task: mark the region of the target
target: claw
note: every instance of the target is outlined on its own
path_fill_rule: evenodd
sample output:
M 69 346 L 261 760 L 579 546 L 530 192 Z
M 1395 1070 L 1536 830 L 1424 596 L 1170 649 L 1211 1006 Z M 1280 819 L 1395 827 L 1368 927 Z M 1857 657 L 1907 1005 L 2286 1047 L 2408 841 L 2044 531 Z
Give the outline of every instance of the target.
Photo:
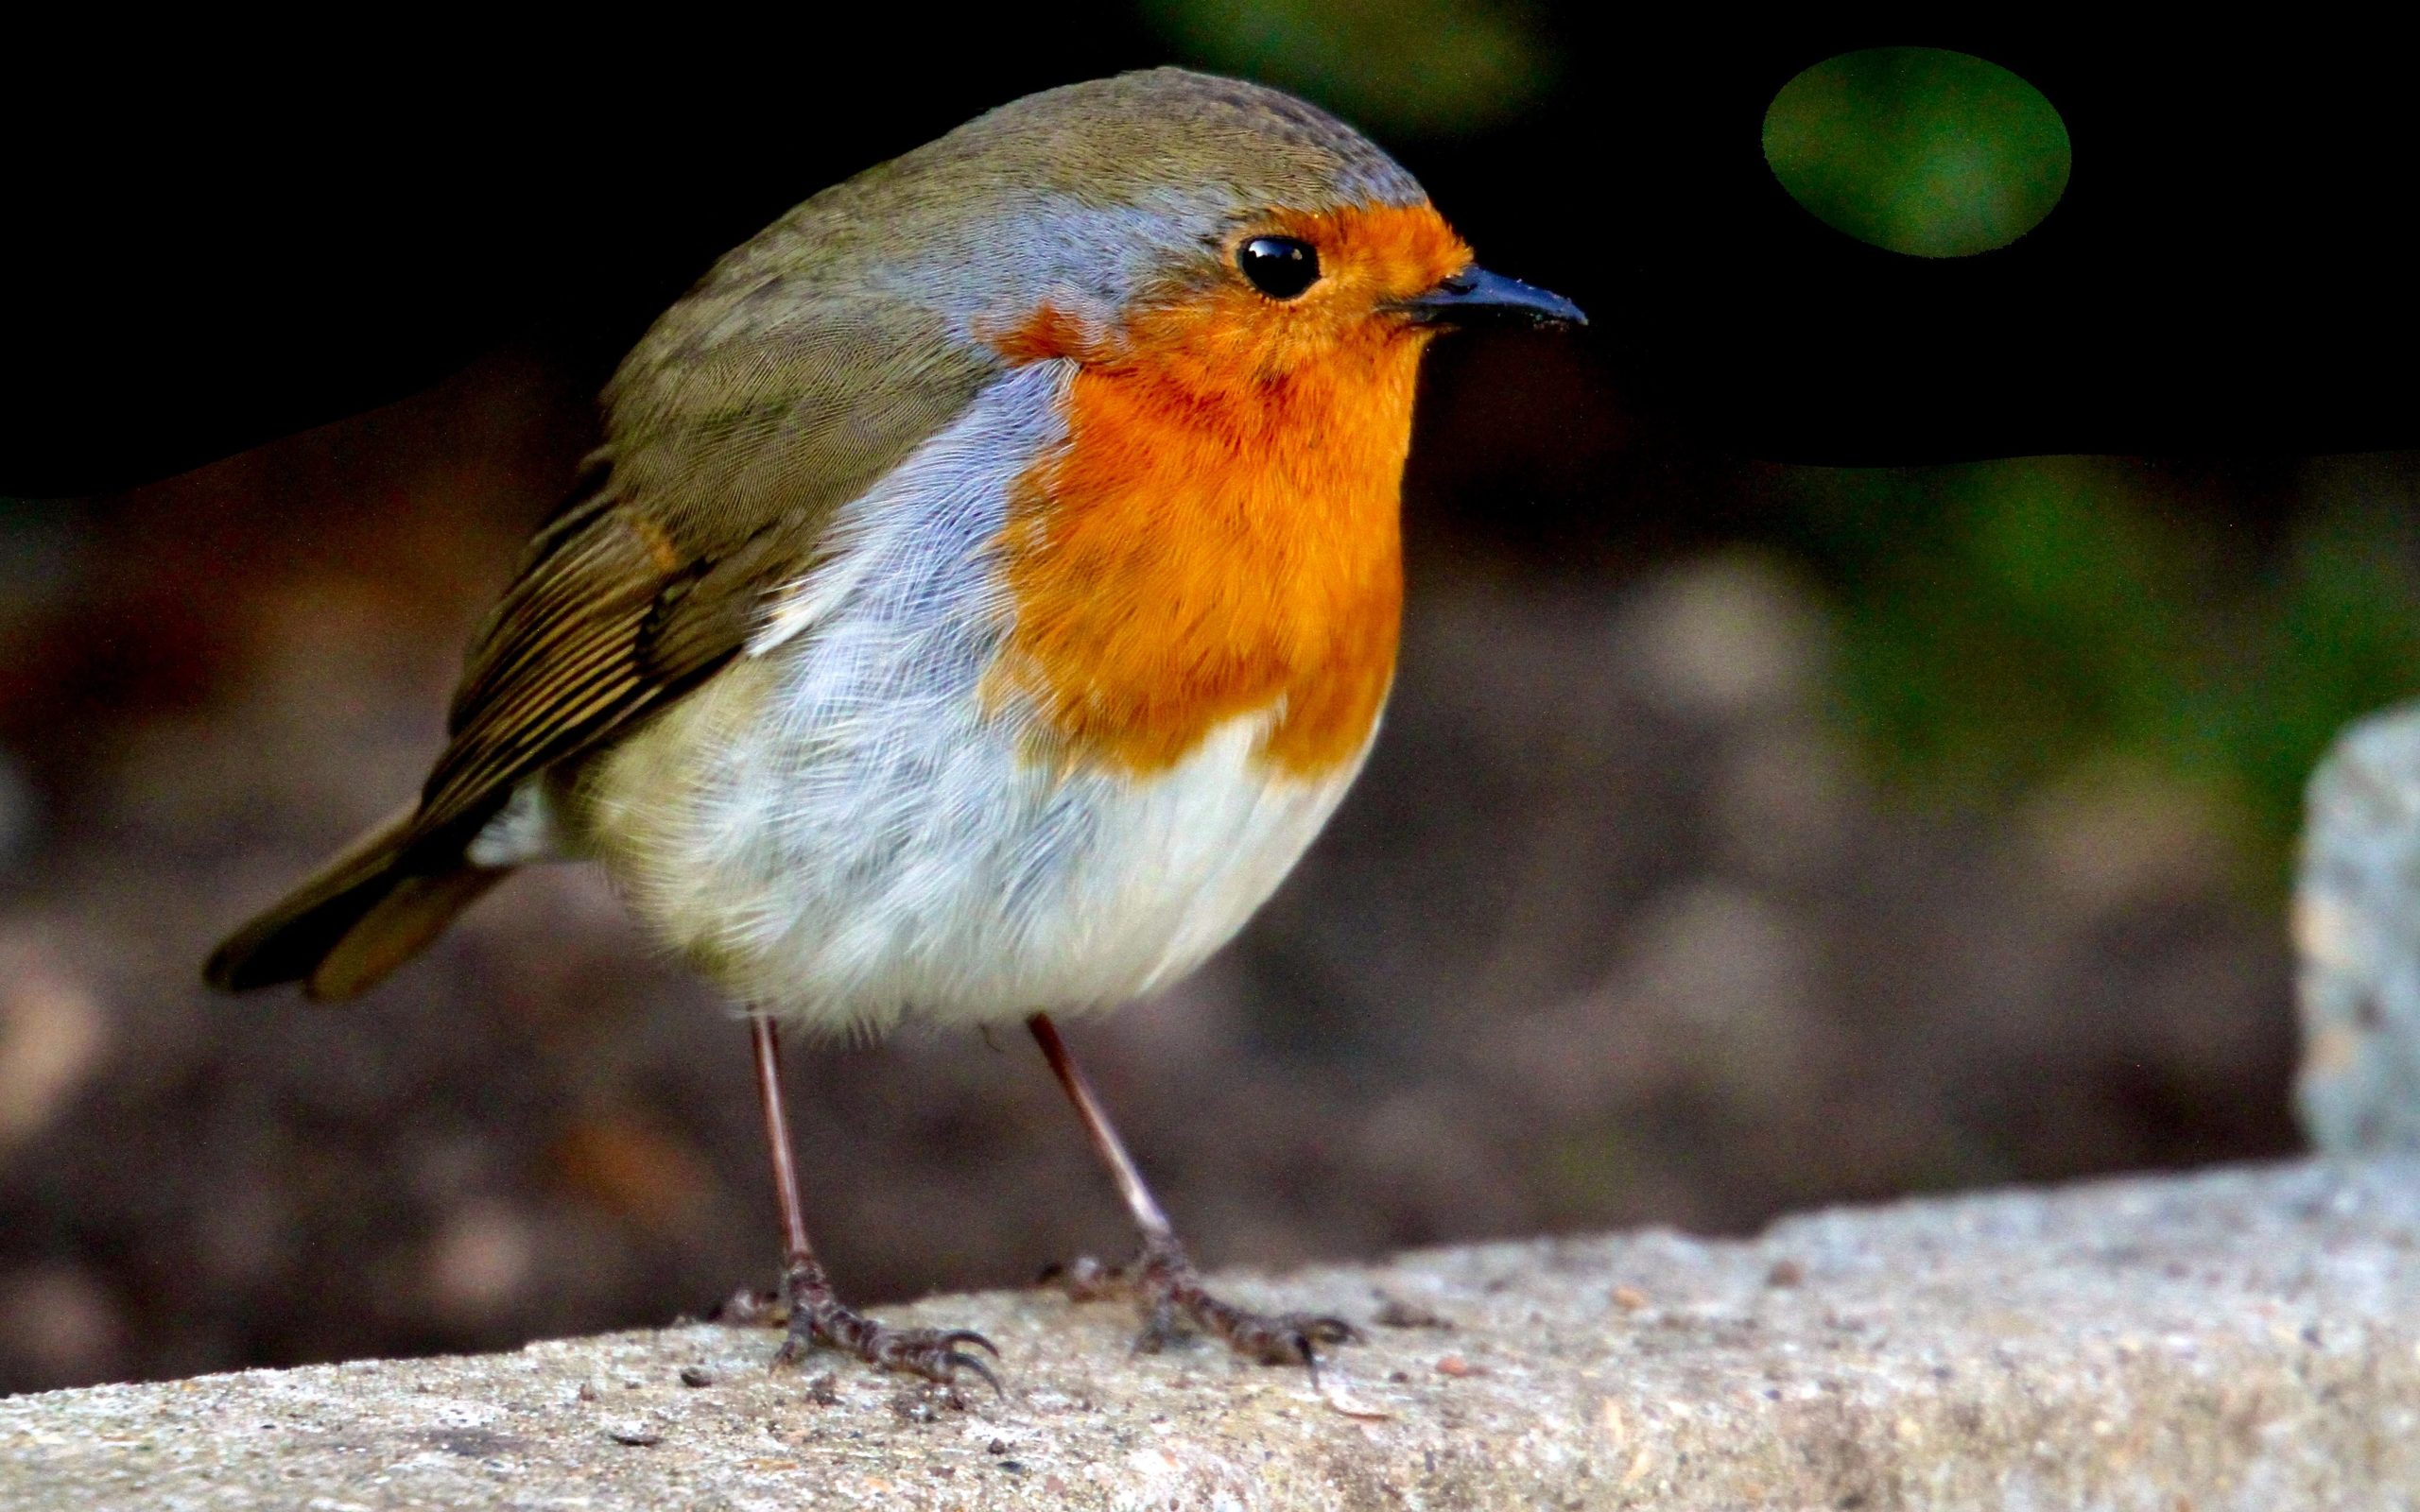
M 1308 1342 L 1326 1345 L 1340 1345 L 1364 1342 L 1364 1335 L 1360 1330 L 1343 1319 L 1327 1315 L 1320 1315 L 1302 1320 L 1301 1327 Z
M 973 1330 L 953 1330 L 941 1334 L 936 1342 L 943 1348 L 952 1349 L 960 1344 L 977 1346 L 991 1354 L 995 1360 L 1001 1358 L 1001 1352 L 987 1337 Z
M 982 1379 L 994 1392 L 998 1400 L 1005 1401 L 1005 1391 L 994 1371 L 980 1360 L 962 1351 L 952 1349 L 944 1355 L 942 1362 L 949 1374 L 936 1378 L 945 1384 L 954 1384 L 955 1371 L 965 1370 Z
M 1282 1337 L 1283 1354 L 1273 1349 L 1261 1353 L 1262 1364 L 1300 1363 L 1307 1371 L 1314 1390 L 1320 1385 L 1319 1347 L 1360 1342 L 1362 1335 L 1354 1326 L 1337 1317 L 1287 1314 L 1273 1321 L 1285 1331 Z

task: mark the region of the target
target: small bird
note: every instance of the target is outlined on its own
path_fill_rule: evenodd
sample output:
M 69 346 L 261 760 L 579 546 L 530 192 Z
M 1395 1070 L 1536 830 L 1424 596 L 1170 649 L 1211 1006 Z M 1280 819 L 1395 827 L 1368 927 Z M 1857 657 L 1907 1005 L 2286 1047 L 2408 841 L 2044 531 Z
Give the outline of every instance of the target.
M 1113 1006 L 1180 979 L 1233 936 L 1297 862 L 1362 766 L 1394 673 L 1402 593 L 1399 509 L 1420 353 L 1440 330 L 1483 320 L 1580 325 L 1569 301 L 1482 269 L 1409 175 L 1357 131 L 1295 97 L 1244 82 L 1163 68 L 1036 93 L 815 196 L 722 259 L 638 342 L 604 392 L 604 438 L 565 504 L 542 526 L 470 650 L 441 750 L 419 798 L 219 946 L 205 976 L 231 991 L 291 982 L 328 1001 L 370 988 L 518 866 L 596 859 L 652 934 L 747 1009 L 785 1241 L 786 1362 L 822 1345 L 937 1382 L 992 1374 L 970 1331 L 889 1328 L 841 1302 L 806 1235 L 784 1110 L 777 1030 L 879 1032 L 911 1017 L 951 1025 L 1028 1024 L 1144 1235 L 1140 1260 L 1120 1274 L 1145 1308 L 1147 1345 L 1200 1330 L 1256 1361 L 1309 1365 L 1354 1331 L 1336 1317 L 1252 1313 L 1211 1296 L 1048 1015 Z

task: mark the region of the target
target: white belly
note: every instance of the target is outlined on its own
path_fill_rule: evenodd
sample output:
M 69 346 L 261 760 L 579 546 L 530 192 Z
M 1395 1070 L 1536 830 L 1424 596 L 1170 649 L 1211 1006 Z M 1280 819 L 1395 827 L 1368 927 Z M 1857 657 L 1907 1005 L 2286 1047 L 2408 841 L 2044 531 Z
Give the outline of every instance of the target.
M 1352 774 L 1308 783 L 1271 774 L 1254 759 L 1262 720 L 1238 721 L 1218 731 L 1173 769 L 1139 779 L 1091 771 L 1055 775 L 1016 748 L 1008 731 L 968 713 L 937 719 L 929 705 L 855 720 L 820 737 L 767 738 L 801 702 L 801 669 L 772 662 L 743 664 L 617 752 L 590 792 L 587 827 L 638 914 L 738 1000 L 816 1026 L 881 1029 L 908 1015 L 966 1023 L 1117 1003 L 1173 981 L 1226 942 L 1275 887 L 1328 817 Z
M 755 655 L 736 662 L 592 765 L 573 806 L 584 847 L 607 861 L 638 915 L 739 1001 L 813 1026 L 883 1028 L 910 1014 L 963 1023 L 1114 1004 L 1169 983 L 1225 943 L 1275 887 L 1331 815 L 1360 763 L 1307 782 L 1275 770 L 1255 756 L 1273 710 L 1228 723 L 1167 770 L 1144 774 L 1055 767 L 1039 759 L 1028 711 L 987 704 L 980 684 L 1005 631 L 990 559 L 1009 486 L 1048 433 L 1049 404 L 995 409 L 1012 378 L 851 509 L 835 559 L 798 588 Z

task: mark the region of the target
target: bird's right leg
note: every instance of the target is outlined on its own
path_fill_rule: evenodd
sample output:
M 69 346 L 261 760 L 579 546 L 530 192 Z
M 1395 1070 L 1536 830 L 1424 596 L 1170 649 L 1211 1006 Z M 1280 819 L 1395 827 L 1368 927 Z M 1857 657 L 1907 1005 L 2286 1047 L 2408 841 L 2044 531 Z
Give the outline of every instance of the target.
M 870 1318 L 840 1302 L 806 1234 L 781 1082 L 778 1033 L 769 1017 L 755 1013 L 751 1019 L 755 1068 L 785 1242 L 785 1264 L 781 1294 L 787 1310 L 787 1335 L 774 1362 L 777 1366 L 795 1366 L 819 1344 L 849 1351 L 879 1368 L 914 1374 L 946 1385 L 963 1370 L 1001 1391 L 993 1370 L 959 1346 L 979 1348 L 997 1357 L 998 1350 L 980 1334 L 968 1330 L 895 1329 Z

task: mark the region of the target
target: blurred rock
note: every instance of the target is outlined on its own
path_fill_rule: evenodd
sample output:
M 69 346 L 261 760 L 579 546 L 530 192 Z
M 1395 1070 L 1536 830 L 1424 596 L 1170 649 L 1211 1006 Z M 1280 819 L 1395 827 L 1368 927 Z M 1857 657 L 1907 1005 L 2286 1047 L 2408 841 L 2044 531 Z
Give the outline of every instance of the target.
M 455 1214 L 432 1240 L 427 1252 L 425 1280 L 432 1305 L 440 1314 L 456 1323 L 484 1323 L 508 1311 L 521 1291 L 534 1280 L 538 1241 L 526 1215 L 501 1203 L 484 1199 L 471 1204 Z
M 1653 696 L 1684 711 L 1736 716 L 1804 700 L 1823 665 L 1822 621 L 1805 591 L 1780 563 L 1760 554 L 1722 555 L 1681 565 L 1664 575 L 1640 594 L 1616 629 L 1617 640 L 1648 672 L 1648 689 Z
M 26 1362 L 48 1379 L 65 1382 L 107 1381 L 125 1367 L 126 1324 L 123 1308 L 95 1276 L 72 1263 L 55 1263 L 0 1274 L 0 1350 Z
M 50 1124 L 98 1067 L 107 1047 L 108 1027 L 102 1008 L 90 990 L 39 939 L 0 926 L 0 1160 L 5 1160 L 15 1146 Z
M 2019 824 L 2046 879 L 2083 913 L 2100 914 L 2191 896 L 2230 872 L 2237 859 L 2218 809 L 2206 796 L 2172 775 L 2139 764 L 2112 760 L 2092 763 L 2032 796 L 2020 812 Z
M 2326 1150 L 2420 1149 L 2420 703 L 2365 718 L 2347 730 L 2311 778 L 2293 921 L 2304 1052 L 2295 1088 L 2297 1108 L 2315 1143 Z
M 1684 1062 L 1699 1068 L 1707 1090 L 1748 1109 L 1764 1109 L 1792 1096 L 1817 1070 L 1806 1034 L 1816 977 L 1812 947 L 1803 921 L 1767 897 L 1737 886 L 1703 884 L 1667 890 L 1650 902 L 1637 922 L 1632 954 L 1615 988 L 1626 997 L 1625 1008 L 1677 1040 Z

